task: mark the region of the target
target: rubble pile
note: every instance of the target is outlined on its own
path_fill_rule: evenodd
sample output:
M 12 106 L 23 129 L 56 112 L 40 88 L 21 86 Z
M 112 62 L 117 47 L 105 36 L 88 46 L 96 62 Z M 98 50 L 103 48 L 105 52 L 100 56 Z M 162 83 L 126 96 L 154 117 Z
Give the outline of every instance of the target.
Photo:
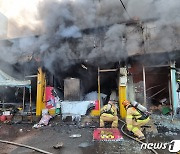
M 164 116 L 166 115 L 157 115 L 153 114 L 152 117 L 152 118 L 156 124 L 156 125 L 160 127 L 164 127 L 170 130 L 176 130 L 178 129 L 179 131 L 180 127 L 180 121 L 176 119 L 175 120 L 174 118 L 172 122 L 172 117 L 171 115 Z M 171 132 L 170 134 L 172 134 Z

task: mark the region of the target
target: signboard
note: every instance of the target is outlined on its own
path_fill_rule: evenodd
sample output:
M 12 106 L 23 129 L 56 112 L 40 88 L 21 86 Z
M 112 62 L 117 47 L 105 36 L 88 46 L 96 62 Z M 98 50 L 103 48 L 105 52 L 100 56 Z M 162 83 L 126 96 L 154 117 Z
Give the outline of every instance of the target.
M 94 130 L 93 135 L 93 140 L 96 141 L 119 141 L 123 140 L 122 134 L 120 132 L 118 128 L 98 128 Z

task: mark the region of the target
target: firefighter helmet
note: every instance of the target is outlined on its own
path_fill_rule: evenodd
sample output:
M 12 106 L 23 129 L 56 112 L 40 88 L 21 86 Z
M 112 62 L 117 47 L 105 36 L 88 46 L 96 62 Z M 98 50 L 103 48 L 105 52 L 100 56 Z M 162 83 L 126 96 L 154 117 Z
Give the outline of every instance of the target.
M 126 106 L 130 104 L 131 103 L 127 100 L 125 100 L 121 103 L 125 106 Z

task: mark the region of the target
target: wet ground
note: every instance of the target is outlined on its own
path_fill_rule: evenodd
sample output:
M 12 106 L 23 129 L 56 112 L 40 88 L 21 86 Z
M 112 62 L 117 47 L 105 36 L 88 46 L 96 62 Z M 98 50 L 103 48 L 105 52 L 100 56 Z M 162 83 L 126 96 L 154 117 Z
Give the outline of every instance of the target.
M 123 141 L 115 142 L 93 142 L 92 140 L 93 132 L 94 128 L 87 127 L 83 128 L 79 125 L 73 122 L 62 122 L 59 117 L 51 121 L 49 126 L 44 127 L 37 129 L 32 128 L 33 124 L 11 124 L 13 125 L 7 124 L 0 124 L 0 138 L 5 140 L 12 141 L 25 144 L 45 150 L 55 154 L 60 154 L 58 153 L 65 154 L 130 154 L 134 153 L 141 154 L 145 153 L 149 154 L 153 153 L 149 150 L 141 150 L 141 145 L 135 141 L 130 139 L 123 135 L 124 139 Z M 146 133 L 147 141 L 150 142 L 155 143 L 159 142 L 164 143 L 169 142 L 174 139 L 180 139 L 180 130 L 176 129 L 169 130 L 168 128 L 161 126 L 157 124 L 158 130 L 158 134 Z M 32 150 L 21 147 L 11 146 L 13 145 L 8 145 L 0 143 L 0 148 L 1 154 L 34 154 L 39 153 Z M 64 146 L 60 149 L 54 149 L 53 146 L 59 142 L 63 142 Z M 164 150 L 157 150 L 158 153 L 163 154 L 170 153 L 167 148 Z M 81 137 L 75 138 L 68 137 L 73 134 L 81 134 Z M 123 125 L 120 123 L 120 127 Z M 94 126 L 98 126 L 95 123 Z

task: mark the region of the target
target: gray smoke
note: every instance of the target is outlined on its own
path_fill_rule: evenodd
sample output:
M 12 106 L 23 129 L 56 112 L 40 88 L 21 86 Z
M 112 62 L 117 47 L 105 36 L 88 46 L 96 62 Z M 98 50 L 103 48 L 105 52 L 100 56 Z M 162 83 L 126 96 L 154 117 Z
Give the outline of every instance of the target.
M 178 50 L 180 48 L 179 43 L 180 32 L 179 29 L 180 15 L 179 17 L 180 9 L 180 1 L 176 0 L 171 1 L 155 0 L 148 0 L 150 1 L 143 0 L 139 3 L 135 0 L 130 0 L 132 1 L 128 1 L 127 9 L 129 13 L 130 14 L 138 17 L 142 20 L 144 20 L 152 18 L 157 18 L 158 20 L 151 22 L 145 23 L 144 30 L 144 35 L 148 35 L 148 40 L 146 37 L 145 39 L 146 43 L 145 45 L 146 53 L 170 52 L 174 50 Z M 138 42 L 137 45 L 135 46 L 138 46 Z M 135 39 L 138 40 L 138 38 Z
M 126 0 L 124 3 L 127 9 L 126 13 L 119 0 L 74 0 L 76 1 L 68 0 L 64 1 L 54 0 L 45 0 L 40 2 L 38 8 L 40 17 L 36 18 L 42 22 L 41 27 L 39 27 L 40 32 L 38 34 L 38 38 L 33 36 L 19 39 L 18 41 L 11 39 L 12 45 L 4 46 L 6 45 L 0 46 L 1 54 L 0 58 L 7 57 L 6 61 L 10 63 L 16 63 L 21 55 L 35 54 L 40 55 L 43 66 L 54 74 L 57 69 L 62 71 L 68 70 L 68 68 L 82 61 L 85 61 L 93 64 L 95 59 L 99 65 L 105 64 L 111 62 L 115 62 L 120 61 L 138 53 L 168 52 L 179 49 L 179 40 L 180 32 L 179 27 L 180 1 L 178 0 L 169 1 L 159 0 Z M 132 19 L 137 19 L 143 22 L 139 24 L 126 25 L 125 23 L 121 24 L 122 21 L 128 21 Z M 23 32 L 24 33 L 29 32 L 28 24 Z M 18 26 L 15 28 L 23 28 Z
M 124 11 L 119 1 L 113 0 L 110 4 L 108 0 L 98 1 L 93 1 L 89 0 L 85 1 L 81 0 L 73 1 L 61 1 L 61 2 L 54 0 L 52 1 L 46 0 L 42 2 L 39 8 L 40 12 L 40 17 L 43 22 L 43 31 L 44 35 L 43 37 L 43 41 L 40 41 L 40 51 L 45 52 L 50 51 L 49 57 L 47 61 L 46 60 L 47 56 L 43 59 L 45 61 L 45 67 L 52 71 L 52 65 L 54 67 L 55 59 L 59 58 L 61 64 L 59 67 L 60 70 L 66 70 L 77 62 L 80 61 L 87 61 L 92 64 L 95 61 L 92 59 L 98 59 L 98 57 L 105 57 L 101 63 L 99 60 L 99 64 L 104 64 L 104 61 L 108 63 L 109 62 L 119 61 L 122 55 L 124 56 L 122 48 L 122 38 L 124 27 L 123 25 L 115 25 L 113 24 L 125 19 L 123 15 Z M 87 35 L 82 32 L 83 29 L 97 28 L 100 26 L 107 26 L 111 26 L 105 31 L 99 32 L 98 30 Z M 76 39 L 75 44 L 73 40 L 71 43 L 66 43 L 69 41 L 62 41 L 62 39 L 72 39 Z M 112 52 L 111 56 L 109 56 L 109 52 Z
M 103 51 L 107 61 L 113 60 L 111 61 L 113 62 L 118 61 L 124 57 L 125 56 L 127 56 L 124 49 L 123 48 L 123 33 L 125 29 L 125 26 L 123 25 L 118 25 L 114 24 L 116 25 L 111 26 L 107 32 L 106 33 L 103 49 Z
M 73 25 L 73 26 L 65 28 L 64 27 L 60 27 L 59 30 L 61 30 L 56 33 L 58 36 L 67 38 L 70 37 L 74 38 L 78 38 L 82 36 L 79 28 L 78 27 Z

